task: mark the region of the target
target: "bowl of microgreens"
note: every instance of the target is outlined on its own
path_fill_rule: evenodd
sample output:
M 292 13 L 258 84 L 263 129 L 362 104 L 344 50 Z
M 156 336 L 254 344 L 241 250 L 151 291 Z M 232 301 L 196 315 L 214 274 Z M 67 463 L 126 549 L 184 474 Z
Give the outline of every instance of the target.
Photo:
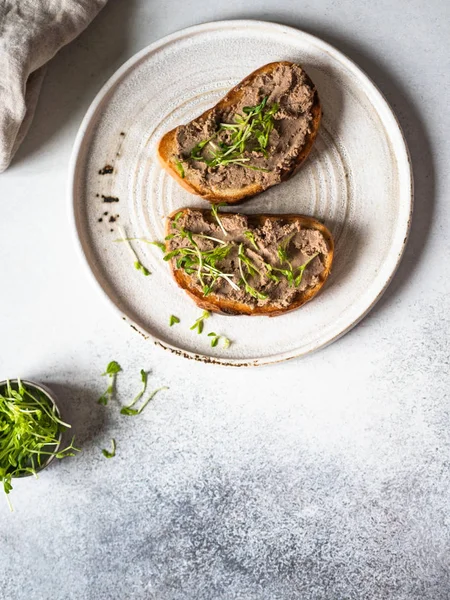
M 56 458 L 60 459 L 69 456 L 73 456 L 78 449 L 74 447 L 74 438 L 64 450 L 60 449 L 63 433 L 70 425 L 61 420 L 61 416 L 54 395 L 46 386 L 29 381 L 19 379 L 0 381 L 0 478 L 10 509 L 12 508 L 8 495 L 12 489 L 12 479 L 34 475 L 37 479 L 37 473 L 45 468 Z

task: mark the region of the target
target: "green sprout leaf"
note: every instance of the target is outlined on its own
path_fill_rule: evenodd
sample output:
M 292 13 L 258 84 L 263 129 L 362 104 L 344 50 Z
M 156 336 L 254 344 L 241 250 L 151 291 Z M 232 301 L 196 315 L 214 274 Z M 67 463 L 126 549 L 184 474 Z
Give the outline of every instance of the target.
M 111 439 L 111 445 L 112 449 L 113 450 L 109 451 L 105 449 L 102 449 L 102 455 L 109 459 L 115 457 L 116 453 L 116 442 L 114 438 Z
M 108 364 L 104 373 L 102 373 L 102 376 L 110 376 L 110 383 L 106 390 L 98 400 L 99 404 L 106 406 L 114 393 L 115 383 L 117 373 L 121 371 L 121 367 L 117 361 L 112 361 Z
M 98 399 L 97 403 L 105 406 L 108 404 L 109 398 L 109 394 L 107 394 L 106 392 Z
M 244 236 L 248 239 L 255 249 L 257 252 L 259 249 L 256 242 L 254 234 L 252 231 L 246 231 L 245 233 L 244 231 Z
M 307 266 L 311 263 L 311 261 L 320 253 L 316 252 L 302 265 L 298 268 L 298 274 L 295 279 L 295 287 L 299 287 L 302 281 L 303 275 Z
M 218 343 L 221 336 L 213 332 L 209 332 L 208 336 L 213 338 L 211 341 L 211 347 L 216 347 Z
M 190 328 L 190 330 L 197 330 L 197 333 L 200 334 L 202 333 L 204 326 L 204 320 L 210 317 L 210 313 L 208 311 L 204 311 L 202 314 L 195 322 Z
M 287 263 L 288 267 L 286 268 L 272 268 L 272 271 L 276 271 L 279 272 L 286 277 L 290 286 L 294 287 L 295 283 L 295 276 L 294 269 L 289 259 L 287 250 L 290 242 L 295 235 L 295 231 L 284 238 L 280 244 L 277 248 L 277 252 L 279 260 L 281 266 Z
M 176 159 L 175 158 L 175 162 L 176 168 L 181 178 L 183 178 L 185 177 L 185 173 L 184 168 L 180 160 Z
M 264 262 L 264 266 L 266 270 L 266 277 L 277 284 L 280 282 L 280 277 L 279 277 L 273 273 L 274 269 L 274 267 L 268 263 Z
M 220 339 L 223 338 L 223 346 L 225 349 L 230 347 L 231 343 L 231 342 L 228 338 L 214 332 L 210 332 L 209 334 L 208 332 L 208 337 L 212 337 L 211 343 L 211 347 L 216 347 L 218 344 Z
M 117 361 L 111 361 L 107 366 L 107 367 L 104 373 L 102 373 L 102 376 L 111 375 L 116 374 L 122 370 L 121 367 Z
M 139 410 L 128 407 L 123 407 L 120 412 L 122 415 L 131 416 L 139 414 Z
M 281 246 L 278 246 L 277 251 L 280 263 L 283 264 L 283 263 L 288 261 L 288 257 L 287 254 L 286 249 Z
M 172 315 L 170 316 L 169 325 L 172 326 L 175 324 L 180 323 L 180 319 L 176 316 Z
M 178 221 L 181 217 L 183 213 L 183 211 L 180 211 L 173 217 L 172 222 L 172 228 L 177 228 L 177 223 Z
M 134 262 L 134 266 L 136 270 L 140 271 L 145 275 L 143 276 L 148 276 L 152 273 L 138 260 Z

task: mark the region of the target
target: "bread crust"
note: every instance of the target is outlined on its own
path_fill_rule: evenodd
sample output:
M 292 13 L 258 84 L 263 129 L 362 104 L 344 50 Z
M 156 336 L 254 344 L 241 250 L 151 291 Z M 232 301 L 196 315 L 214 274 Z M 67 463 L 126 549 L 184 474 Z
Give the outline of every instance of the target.
M 256 214 L 252 215 L 246 215 L 251 225 L 263 225 L 266 220 L 282 220 L 286 222 L 297 222 L 303 227 L 320 231 L 325 239 L 328 251 L 324 259 L 324 269 L 320 275 L 318 283 L 313 287 L 299 293 L 294 302 L 283 308 L 272 306 L 254 306 L 217 296 L 212 291 L 206 298 L 193 283 L 193 278 L 181 269 L 174 268 L 173 261 L 170 261 L 171 272 L 176 282 L 195 302 L 202 309 L 226 315 L 270 316 L 271 317 L 278 316 L 299 308 L 317 295 L 325 283 L 331 271 L 334 255 L 334 241 L 331 233 L 325 225 L 313 218 L 305 216 L 292 214 Z M 173 233 L 172 224 L 174 217 L 180 213 L 189 210 L 201 211 L 206 218 L 210 218 L 211 210 L 182 208 L 175 211 L 167 217 L 166 226 L 166 235 Z M 166 242 L 166 252 L 170 251 L 169 242 Z
M 258 183 L 250 184 L 242 188 L 216 191 L 212 190 L 208 187 L 198 185 L 187 179 L 181 177 L 177 170 L 175 161 L 176 151 L 176 127 L 165 134 L 160 141 L 157 150 L 157 157 L 162 166 L 181 186 L 191 193 L 202 197 L 213 203 L 237 204 L 264 191 L 269 188 Z M 267 74 L 274 70 L 281 65 L 291 66 L 296 64 L 288 61 L 281 61 L 268 64 L 254 71 L 228 92 L 226 96 L 213 107 L 206 111 L 194 120 L 206 119 L 213 110 L 223 111 L 237 105 L 244 92 L 245 88 L 252 85 L 256 77 L 262 74 Z M 322 112 L 320 102 L 316 88 L 310 78 L 305 74 L 308 82 L 314 90 L 313 104 L 311 109 L 312 117 L 310 129 L 305 138 L 304 144 L 300 150 L 293 165 L 289 169 L 285 168 L 281 175 L 281 181 L 285 181 L 296 173 L 309 154 L 316 137 L 320 124 Z

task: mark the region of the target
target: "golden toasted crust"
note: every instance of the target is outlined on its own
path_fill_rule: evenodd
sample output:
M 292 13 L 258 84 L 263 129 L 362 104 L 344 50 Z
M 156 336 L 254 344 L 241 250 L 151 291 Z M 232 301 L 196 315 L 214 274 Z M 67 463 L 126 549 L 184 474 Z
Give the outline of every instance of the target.
M 237 203 L 264 191 L 267 187 L 255 183 L 235 189 L 219 190 L 213 190 L 206 186 L 199 186 L 195 184 L 186 177 L 182 179 L 176 168 L 176 128 L 165 134 L 158 145 L 157 154 L 160 163 L 176 181 L 191 193 L 200 196 L 214 203 L 223 202 L 229 204 Z M 211 112 L 215 109 L 222 111 L 239 104 L 241 98 L 245 92 L 245 88 L 253 85 L 255 78 L 260 75 L 269 73 L 274 70 L 280 65 L 286 65 L 290 66 L 295 64 L 287 61 L 270 63 L 258 69 L 249 75 L 230 91 L 217 105 L 206 111 L 194 120 L 206 120 Z M 297 156 L 294 164 L 283 172 L 281 180 L 285 181 L 295 174 L 308 155 L 318 132 L 321 119 L 321 108 L 318 94 L 311 80 L 306 75 L 308 83 L 315 89 L 312 109 L 312 119 L 310 131 L 306 136 L 304 144 Z
M 315 297 L 323 286 L 331 271 L 334 253 L 334 242 L 331 234 L 327 227 L 315 219 L 310 217 L 292 214 L 264 215 L 247 215 L 250 225 L 263 225 L 266 220 L 281 220 L 285 222 L 297 222 L 303 227 L 320 231 L 324 237 L 329 252 L 323 259 L 325 268 L 319 276 L 319 282 L 313 287 L 301 292 L 292 304 L 283 308 L 271 306 L 254 306 L 217 296 L 211 293 L 206 297 L 196 287 L 193 282 L 193 278 L 180 269 L 174 268 L 171 260 L 171 270 L 176 283 L 192 298 L 199 307 L 209 311 L 229 315 L 240 315 L 277 316 L 296 309 Z M 174 212 L 167 218 L 166 227 L 167 236 L 173 231 L 172 226 L 173 218 L 180 213 L 191 209 L 185 208 Z M 201 210 L 204 215 L 209 218 L 210 210 Z M 166 251 L 170 251 L 169 242 L 166 242 Z M 200 210 L 195 208 L 190 210 Z

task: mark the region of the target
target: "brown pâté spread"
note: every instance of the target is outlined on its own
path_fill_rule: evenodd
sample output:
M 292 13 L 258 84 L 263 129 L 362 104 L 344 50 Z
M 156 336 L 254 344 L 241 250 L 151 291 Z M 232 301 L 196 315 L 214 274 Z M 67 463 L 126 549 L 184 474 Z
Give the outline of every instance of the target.
M 281 309 L 292 304 L 301 292 L 316 286 L 324 269 L 324 259 L 328 253 L 327 241 L 319 230 L 302 227 L 297 220 L 290 220 L 281 216 L 274 219 L 231 213 L 219 212 L 216 219 L 212 211 L 206 210 L 185 209 L 172 221 L 166 249 L 174 255 L 171 259 L 173 269 L 184 268 L 188 263 L 180 262 L 182 256 L 192 256 L 193 262 L 188 272 L 195 287 L 204 294 L 204 286 L 210 285 L 213 278 L 208 274 L 209 264 L 227 278 L 218 275 L 208 293 L 254 306 L 270 305 Z M 198 276 L 199 256 L 204 256 L 205 266 L 201 268 L 201 281 Z M 223 256 L 213 263 L 209 258 L 216 252 L 223 252 Z
M 239 189 L 252 184 L 259 184 L 265 189 L 281 181 L 283 174 L 294 167 L 311 127 L 315 90 L 306 74 L 298 65 L 281 63 L 275 70 L 257 75 L 252 84 L 242 84 L 242 95 L 238 104 L 219 110 L 216 106 L 206 118 L 202 116 L 186 125 L 178 126 L 176 133 L 176 159 L 184 176 L 195 185 L 210 187 L 217 190 Z M 233 130 L 225 126 L 243 122 L 251 107 L 256 107 L 263 102 L 265 107 L 260 114 L 271 120 L 270 127 L 263 131 L 256 123 L 240 148 L 240 160 L 211 165 L 211 160 L 218 149 L 224 154 L 223 148 L 230 148 L 234 144 Z M 259 141 L 261 132 L 267 133 L 266 145 L 261 146 Z M 198 145 L 206 142 L 210 140 L 200 151 L 196 151 Z M 206 160 L 197 160 L 192 156 L 202 156 Z M 235 152 L 224 157 L 237 156 Z

